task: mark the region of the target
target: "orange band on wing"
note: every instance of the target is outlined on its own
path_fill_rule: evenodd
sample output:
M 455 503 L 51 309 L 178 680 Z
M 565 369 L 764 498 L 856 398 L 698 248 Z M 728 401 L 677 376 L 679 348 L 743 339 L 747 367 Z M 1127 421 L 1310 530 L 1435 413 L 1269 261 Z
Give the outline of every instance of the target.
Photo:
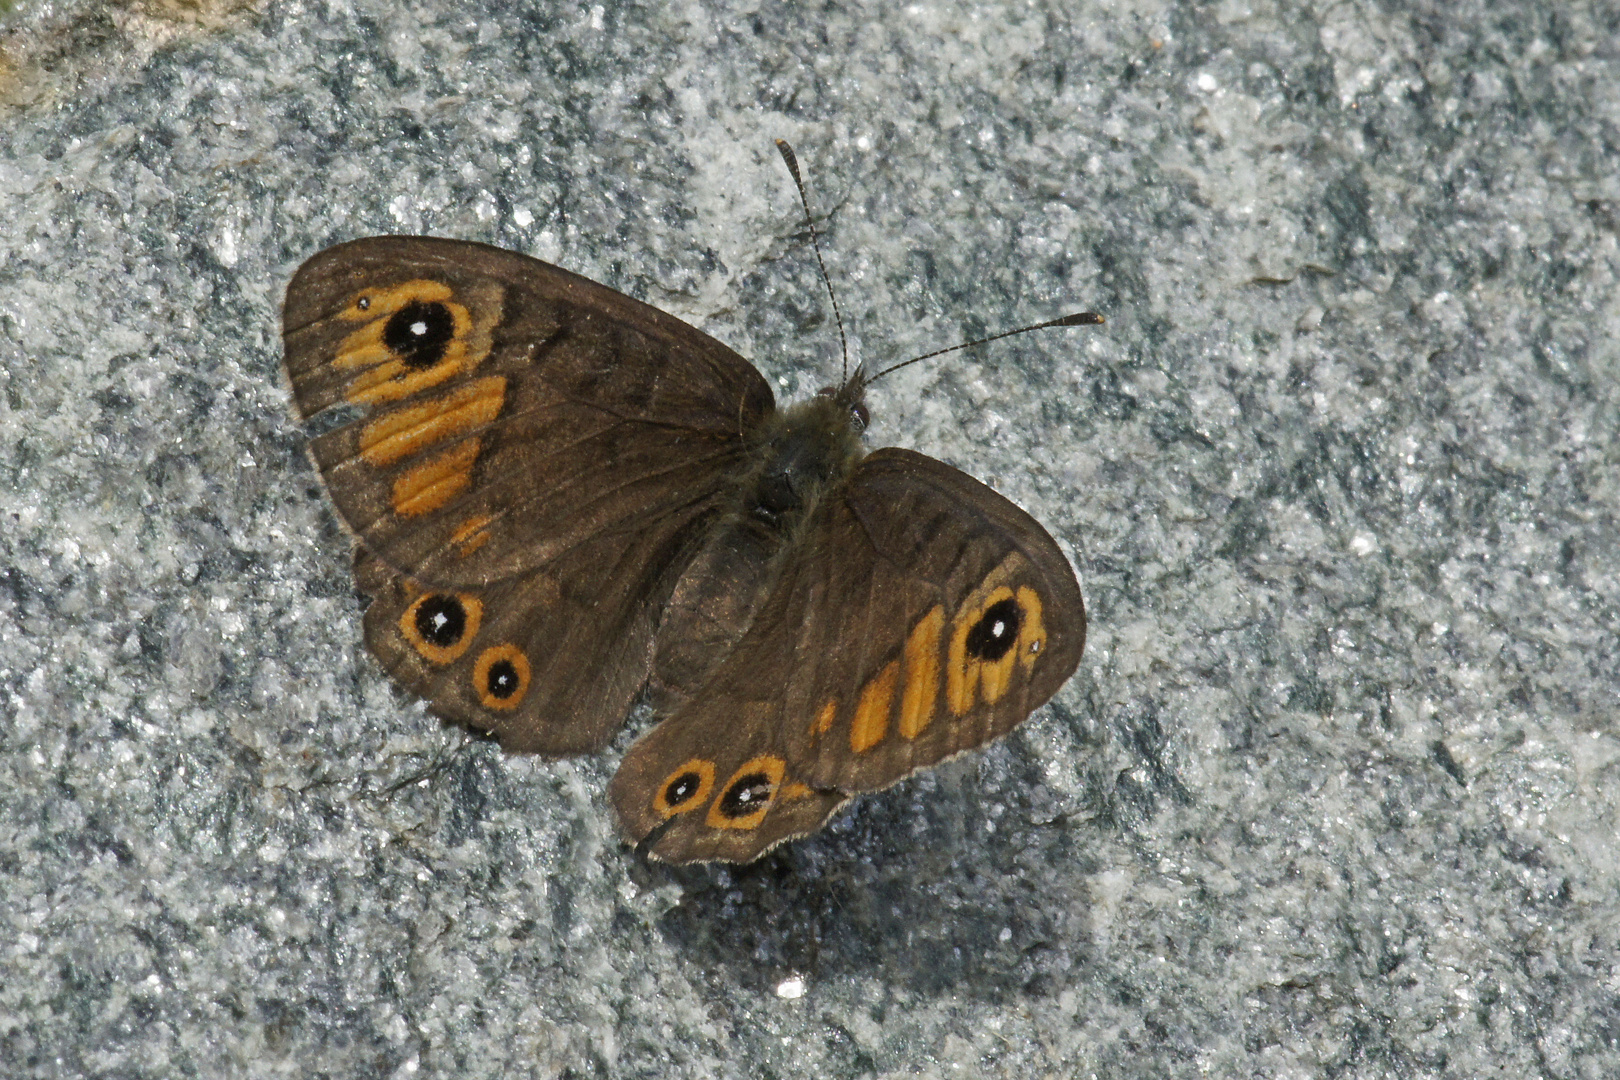
M 936 605 L 914 627 L 908 637 L 904 648 L 905 678 L 898 723 L 899 733 L 908 740 L 917 738 L 930 724 L 937 703 L 940 668 L 940 648 L 944 617 L 943 607 Z
M 850 747 L 856 754 L 863 753 L 883 740 L 887 731 L 895 686 L 899 671 L 899 661 L 892 661 L 864 686 L 851 721 L 850 734 Z
M 480 440 L 474 437 L 412 469 L 394 481 L 390 503 L 397 514 L 407 517 L 425 514 L 442 506 L 470 486 L 472 469 L 480 449 Z
M 358 443 L 362 457 L 374 466 L 388 465 L 490 423 L 498 416 L 504 402 L 506 378 L 496 376 L 473 380 L 438 399 L 390 411 L 367 424 L 360 432 Z

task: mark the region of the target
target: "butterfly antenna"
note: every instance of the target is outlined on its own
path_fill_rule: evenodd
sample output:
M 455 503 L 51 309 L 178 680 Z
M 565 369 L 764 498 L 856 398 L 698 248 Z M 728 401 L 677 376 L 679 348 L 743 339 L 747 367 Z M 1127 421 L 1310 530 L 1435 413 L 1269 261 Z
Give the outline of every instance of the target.
M 891 366 L 864 380 L 863 384 L 868 385 L 880 378 L 912 364 L 935 357 L 1013 336 L 1038 330 L 1056 327 L 1103 324 L 1106 320 L 1102 315 L 1091 312 L 1081 312 L 1067 315 L 1057 319 L 1002 332 L 942 349 L 936 350 Z
M 800 198 L 813 247 L 833 308 L 840 337 L 842 356 L 843 382 L 848 380 L 848 347 L 839 307 L 819 247 L 818 238 L 795 153 L 789 144 L 781 139 L 776 139 L 775 143 L 790 173 Z

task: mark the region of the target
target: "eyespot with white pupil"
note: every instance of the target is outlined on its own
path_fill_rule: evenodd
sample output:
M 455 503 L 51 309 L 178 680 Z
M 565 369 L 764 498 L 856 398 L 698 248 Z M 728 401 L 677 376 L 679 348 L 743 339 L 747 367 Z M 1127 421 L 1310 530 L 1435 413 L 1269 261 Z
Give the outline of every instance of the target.
M 474 665 L 472 675 L 473 688 L 484 706 L 501 712 L 517 709 L 526 696 L 531 674 L 529 662 L 521 649 L 509 642 L 482 650 Z
M 670 781 L 664 792 L 664 800 L 669 809 L 677 809 L 694 799 L 702 786 L 702 777 L 696 772 L 686 772 Z
M 773 789 L 771 778 L 762 772 L 749 774 L 739 778 L 729 787 L 721 798 L 718 808 L 721 814 L 729 818 L 743 818 L 759 811 L 761 806 L 769 800 Z
M 490 696 L 502 700 L 510 699 L 519 689 L 521 682 L 516 666 L 509 660 L 502 659 L 490 664 L 487 674 L 487 690 Z
M 714 783 L 714 768 L 712 762 L 698 758 L 692 758 L 679 765 L 669 773 L 658 789 L 652 803 L 652 810 L 666 818 L 692 810 L 706 804 Z
M 454 319 L 448 307 L 440 302 L 410 301 L 388 319 L 383 331 L 383 344 L 408 367 L 415 370 L 430 368 L 442 360 L 454 334 Z
M 1015 599 L 1007 598 L 990 605 L 968 631 L 965 644 L 967 652 L 977 659 L 991 662 L 999 660 L 1016 644 L 1023 621 L 1023 612 Z
M 467 625 L 467 613 L 460 600 L 453 595 L 434 595 L 424 599 L 416 608 L 414 619 L 417 632 L 424 641 L 437 648 L 450 648 L 460 641 Z

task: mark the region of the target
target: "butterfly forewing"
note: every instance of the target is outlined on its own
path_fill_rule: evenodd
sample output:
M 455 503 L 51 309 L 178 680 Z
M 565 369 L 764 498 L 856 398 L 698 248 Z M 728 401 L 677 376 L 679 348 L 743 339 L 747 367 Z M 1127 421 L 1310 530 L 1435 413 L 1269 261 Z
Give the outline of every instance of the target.
M 289 286 L 285 312 L 287 367 L 299 408 L 305 418 L 342 404 L 359 409 L 360 418 L 312 440 L 311 452 L 341 516 L 379 560 L 422 581 L 446 585 L 484 584 L 540 566 L 605 532 L 657 528 L 726 488 L 744 455 L 744 435 L 773 409 L 769 388 L 751 365 L 718 342 L 664 313 L 555 267 L 486 245 L 412 237 L 381 237 L 330 248 L 305 263 Z

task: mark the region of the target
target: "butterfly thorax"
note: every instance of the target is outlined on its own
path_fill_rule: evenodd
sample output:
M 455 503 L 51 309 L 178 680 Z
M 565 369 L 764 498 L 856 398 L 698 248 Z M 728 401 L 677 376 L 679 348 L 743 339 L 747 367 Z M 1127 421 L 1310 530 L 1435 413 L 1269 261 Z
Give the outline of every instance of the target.
M 825 492 L 842 482 L 864 454 L 859 421 L 848 405 L 837 395 L 819 395 L 773 414 L 764 423 L 750 452 L 751 470 L 740 485 L 739 512 L 773 528 L 789 533 L 809 513 Z

